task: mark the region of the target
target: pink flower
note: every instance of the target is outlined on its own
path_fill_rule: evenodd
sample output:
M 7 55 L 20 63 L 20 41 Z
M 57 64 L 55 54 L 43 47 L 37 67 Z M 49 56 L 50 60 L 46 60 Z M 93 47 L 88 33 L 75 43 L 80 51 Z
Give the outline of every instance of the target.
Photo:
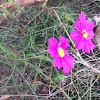
M 86 17 L 83 11 L 81 15 L 80 13 L 79 16 L 80 22 L 77 18 L 76 20 L 74 24 L 74 25 L 77 30 L 74 30 L 70 32 L 70 37 L 71 35 L 72 40 L 76 40 L 75 47 L 75 48 L 80 49 L 84 49 L 82 50 L 86 53 L 90 53 L 90 49 L 94 49 L 95 45 L 92 43 L 91 38 L 92 40 L 94 36 L 93 29 L 94 23 L 92 22 L 88 22 L 86 21 Z
M 48 50 L 49 53 L 53 59 L 53 62 L 55 66 L 59 69 L 61 69 L 63 65 L 63 71 L 63 72 L 67 74 L 70 72 L 71 68 L 71 66 L 74 67 L 73 60 L 73 58 L 68 54 L 67 50 L 63 50 L 67 47 L 68 47 L 67 38 L 63 37 L 60 36 L 59 39 L 59 44 L 58 41 L 53 37 L 48 40 L 49 44 L 47 45 L 49 45 Z

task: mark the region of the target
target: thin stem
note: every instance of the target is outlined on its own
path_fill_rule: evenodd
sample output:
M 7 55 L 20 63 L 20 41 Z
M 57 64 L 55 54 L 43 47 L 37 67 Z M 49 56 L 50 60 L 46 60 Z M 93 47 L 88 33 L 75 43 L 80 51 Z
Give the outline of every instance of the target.
M 61 21 L 56 11 L 54 9 L 53 11 L 55 14 L 61 26 L 62 26 L 66 33 L 72 44 L 74 48 L 75 48 L 74 42 L 72 40 L 69 34 L 64 25 Z M 76 50 L 77 49 L 75 49 L 75 50 Z

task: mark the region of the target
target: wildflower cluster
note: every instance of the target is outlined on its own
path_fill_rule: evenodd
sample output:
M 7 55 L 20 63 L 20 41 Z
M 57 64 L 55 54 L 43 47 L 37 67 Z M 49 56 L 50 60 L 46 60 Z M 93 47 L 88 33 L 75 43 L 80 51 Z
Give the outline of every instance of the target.
M 93 29 L 94 23 L 92 22 L 88 22 L 86 21 L 86 17 L 83 11 L 80 15 L 79 13 L 79 21 L 77 18 L 76 20 L 74 24 L 74 25 L 77 30 L 72 30 L 70 33 L 70 38 L 71 36 L 72 40 L 76 40 L 75 47 L 75 48 L 80 49 L 81 49 L 86 53 L 90 53 L 90 49 L 94 49 L 95 45 L 92 43 L 91 38 L 92 40 L 94 36 Z M 67 51 L 68 50 L 65 50 L 68 46 L 67 38 L 59 36 L 59 43 L 56 39 L 56 38 L 53 37 L 48 40 L 49 44 L 48 43 L 49 47 L 48 45 L 48 51 L 50 55 L 53 59 L 53 62 L 55 66 L 59 69 L 61 69 L 63 65 L 63 72 L 67 74 L 70 72 L 72 66 L 73 69 L 74 67 L 73 61 L 73 57 L 71 57 Z

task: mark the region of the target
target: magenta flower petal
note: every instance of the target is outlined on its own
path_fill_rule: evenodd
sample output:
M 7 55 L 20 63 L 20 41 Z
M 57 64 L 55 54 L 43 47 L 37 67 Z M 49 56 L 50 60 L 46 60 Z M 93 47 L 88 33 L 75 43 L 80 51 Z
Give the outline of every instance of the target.
M 78 39 L 75 44 L 75 48 L 80 49 L 84 49 L 84 47 L 85 43 L 84 38 L 80 38 L 82 39 Z
M 84 47 L 84 50 L 82 50 L 86 53 L 90 53 L 90 51 L 89 47 L 87 43 L 87 41 L 85 41 L 86 43 Z
M 71 31 L 70 30 L 70 35 L 72 39 L 73 40 L 77 40 L 77 39 L 82 37 L 81 33 L 79 31 L 75 30 Z
M 85 45 L 84 52 L 86 53 L 90 53 L 90 49 L 94 49 L 95 45 L 93 44 L 91 40 L 87 40 L 85 41 Z
M 85 39 L 86 40 L 87 39 L 82 38 L 77 40 L 76 39 L 75 48 L 80 49 L 81 49 L 86 53 L 88 52 L 85 52 L 85 49 L 88 49 L 86 43 Z
M 72 68 L 74 68 L 73 59 L 67 52 L 68 51 L 64 50 L 66 51 L 65 54 L 64 58 Z
M 80 49 L 84 49 L 82 50 L 86 53 L 90 53 L 90 49 L 94 49 L 95 45 L 93 44 L 91 40 L 88 40 L 83 38 L 81 39 L 76 41 L 75 46 L 75 48 Z
M 62 65 L 62 61 L 60 57 L 57 57 L 53 59 L 53 62 L 55 66 L 59 69 L 61 69 Z
M 77 40 L 75 44 L 75 48 L 79 49 L 83 49 L 84 52 L 84 49 L 88 49 L 86 48 L 85 47 L 85 43 L 84 39 L 81 39 Z
M 48 40 L 49 44 L 47 45 L 52 46 L 55 48 L 59 47 L 58 46 L 58 41 L 53 37 L 49 39 Z
M 86 17 L 83 11 L 80 15 L 79 13 L 79 18 L 81 23 L 86 22 Z
M 92 22 L 86 22 L 86 25 L 84 29 L 88 32 L 89 31 L 93 30 L 94 23 Z
M 63 68 L 63 72 L 67 74 L 70 72 L 71 68 L 67 61 L 63 58 L 62 61 Z
M 87 40 L 86 43 L 87 41 L 88 46 L 90 49 L 94 49 L 95 47 L 95 46 L 91 40 Z
M 60 48 L 65 49 L 67 46 L 68 48 L 68 45 L 67 38 L 63 37 L 60 36 L 59 39 L 59 47 L 62 47 Z
M 94 35 L 94 34 L 93 30 L 90 31 L 86 33 L 88 33 L 88 37 L 86 38 L 90 39 L 93 39 Z
M 76 19 L 74 25 L 77 30 L 81 32 L 82 30 L 81 24 L 80 23 L 78 19 Z
M 86 17 L 83 11 L 80 15 L 79 13 L 80 24 L 81 23 L 82 30 L 84 30 L 86 26 Z
M 57 49 L 52 46 L 49 46 L 48 49 L 48 51 L 51 57 L 54 58 L 58 56 Z

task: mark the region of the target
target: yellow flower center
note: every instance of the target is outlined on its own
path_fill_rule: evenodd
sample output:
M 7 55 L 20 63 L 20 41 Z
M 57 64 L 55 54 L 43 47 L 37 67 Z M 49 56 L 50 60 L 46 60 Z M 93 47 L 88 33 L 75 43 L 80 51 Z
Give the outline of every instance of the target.
M 82 34 L 83 38 L 87 38 L 88 35 L 85 29 L 84 31 L 83 29 Z
M 64 57 L 64 51 L 60 46 L 58 49 L 58 53 L 60 57 Z

